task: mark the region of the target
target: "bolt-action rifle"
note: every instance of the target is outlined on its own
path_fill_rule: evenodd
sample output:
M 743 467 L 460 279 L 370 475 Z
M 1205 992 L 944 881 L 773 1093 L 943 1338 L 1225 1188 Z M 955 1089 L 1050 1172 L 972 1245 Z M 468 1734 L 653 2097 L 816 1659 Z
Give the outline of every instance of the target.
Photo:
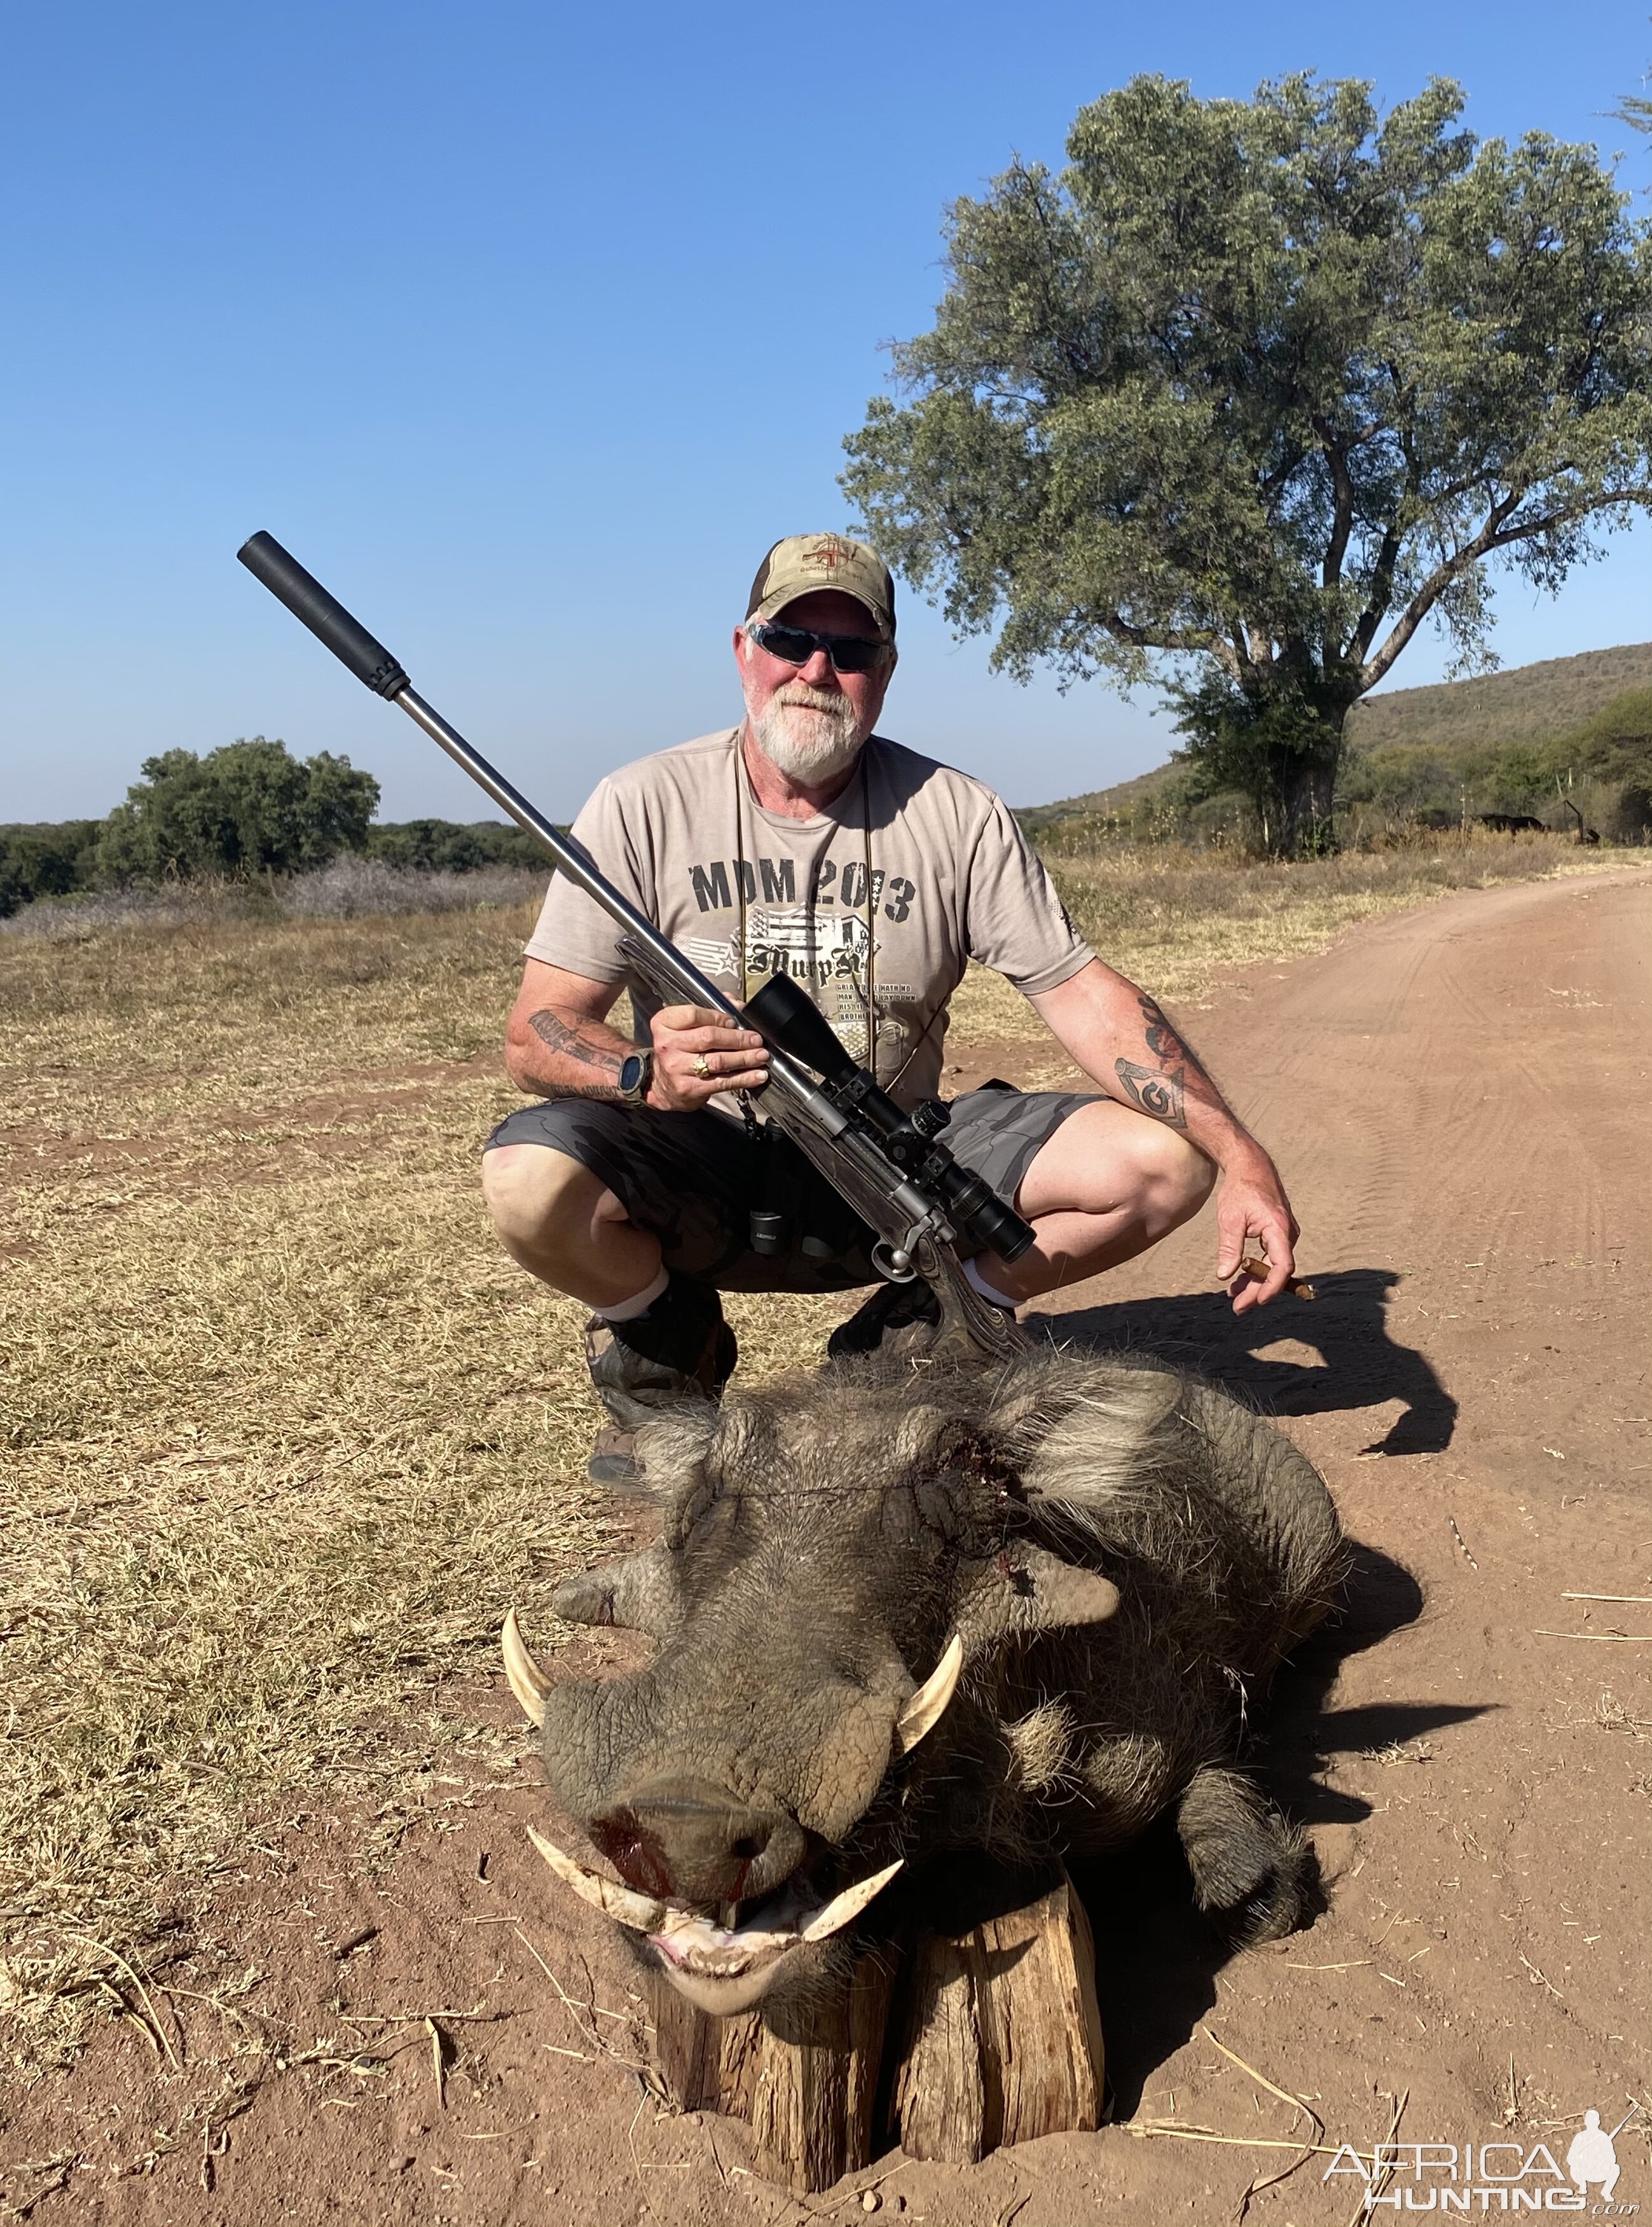
M 608 882 L 583 849 L 555 827 L 414 690 L 402 665 L 268 533 L 260 531 L 239 551 L 239 560 L 370 690 L 400 706 L 547 853 L 555 868 L 603 909 L 622 930 L 618 947 L 635 973 L 663 1004 L 684 1003 L 714 1011 L 733 1025 L 756 1030 L 769 1050 L 769 1078 L 762 1094 L 766 1118 L 794 1141 L 874 1234 L 871 1259 L 881 1274 L 899 1284 L 922 1276 L 940 1302 L 942 1322 L 931 1350 L 1005 1355 L 1023 1341 L 1013 1318 L 983 1301 L 960 1272 L 959 1242 L 1013 1261 L 1034 1243 L 1033 1229 L 979 1177 L 957 1162 L 941 1139 L 949 1112 L 935 1099 L 904 1111 L 847 1053 L 820 1011 L 788 976 L 776 973 L 742 1008 L 734 1004 Z

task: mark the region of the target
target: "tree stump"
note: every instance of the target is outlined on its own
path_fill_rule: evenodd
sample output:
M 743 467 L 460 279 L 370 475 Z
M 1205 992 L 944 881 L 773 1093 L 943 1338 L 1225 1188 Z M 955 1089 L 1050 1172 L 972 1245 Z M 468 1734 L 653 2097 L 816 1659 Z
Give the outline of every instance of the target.
M 667 2093 L 681 2109 L 711 2109 L 749 2121 L 762 2172 L 800 2193 L 814 2193 L 867 2165 L 891 2133 L 912 2157 L 973 2162 L 993 2148 L 1058 2131 L 1094 2129 L 1100 2117 L 1104 2058 L 1089 1926 L 1065 1873 L 1036 1899 L 951 1933 L 920 1930 L 900 1943 L 865 1951 L 856 1962 L 846 1989 L 828 2002 L 756 2011 L 721 2021 L 694 2009 L 659 1972 L 649 1975 L 657 2066 Z
M 903 2149 L 915 2158 L 973 2163 L 992 2149 L 1060 2131 L 1092 2130 L 1099 2124 L 1103 2093 L 1104 2050 L 1095 1988 L 1093 1939 L 1081 1904 L 1065 1873 L 1038 1899 L 954 1935 L 924 1933 L 913 1943 L 903 1989 L 904 2024 L 896 2034 L 890 2117 Z
M 649 1974 L 656 2064 L 667 2093 L 681 2109 L 711 2109 L 749 2122 L 761 2172 L 800 2193 L 813 2193 L 871 2162 L 881 2130 L 877 2111 L 879 2074 L 894 1984 L 896 1956 L 887 1949 L 871 1951 L 856 1959 L 846 1989 L 826 2003 L 761 2010 L 720 2020 L 694 2008 L 657 1972 Z

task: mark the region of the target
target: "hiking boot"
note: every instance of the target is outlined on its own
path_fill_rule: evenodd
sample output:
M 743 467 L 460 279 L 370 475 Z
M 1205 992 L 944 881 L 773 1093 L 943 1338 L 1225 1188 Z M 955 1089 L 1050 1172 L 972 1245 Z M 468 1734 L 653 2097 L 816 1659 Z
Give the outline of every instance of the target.
M 596 1430 L 587 1464 L 587 1475 L 591 1482 L 612 1487 L 624 1487 L 640 1484 L 640 1472 L 635 1459 L 635 1433 L 605 1424 Z
M 873 1353 L 883 1348 L 887 1336 L 892 1350 L 900 1350 L 895 1337 L 897 1332 L 935 1326 L 941 1320 L 941 1307 L 927 1280 L 916 1277 L 906 1283 L 883 1282 L 853 1315 L 832 1331 L 827 1342 L 827 1356 L 834 1359 Z
M 594 1482 L 616 1486 L 641 1481 L 632 1452 L 635 1434 L 654 1411 L 688 1397 L 716 1401 L 737 1363 L 737 1347 L 734 1333 L 724 1319 L 718 1294 L 713 1286 L 673 1273 L 667 1290 L 641 1318 L 616 1324 L 592 1315 L 584 1327 L 584 1348 L 592 1384 L 613 1422 L 597 1432 L 587 1470 Z

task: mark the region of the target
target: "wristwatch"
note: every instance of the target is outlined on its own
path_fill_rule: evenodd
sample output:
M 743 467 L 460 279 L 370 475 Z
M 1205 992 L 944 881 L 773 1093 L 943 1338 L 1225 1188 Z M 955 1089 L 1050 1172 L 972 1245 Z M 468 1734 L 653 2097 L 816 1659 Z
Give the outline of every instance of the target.
M 645 1103 L 652 1080 L 654 1054 L 651 1049 L 632 1052 L 622 1062 L 618 1077 L 618 1093 L 621 1099 L 629 1104 L 640 1106 Z

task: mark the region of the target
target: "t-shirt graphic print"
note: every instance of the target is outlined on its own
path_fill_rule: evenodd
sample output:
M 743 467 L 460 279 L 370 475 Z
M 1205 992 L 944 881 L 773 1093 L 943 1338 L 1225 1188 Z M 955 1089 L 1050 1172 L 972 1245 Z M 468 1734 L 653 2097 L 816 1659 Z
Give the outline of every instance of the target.
M 1030 996 L 1059 986 L 1093 957 L 1009 810 L 983 783 L 882 737 L 872 737 L 845 789 L 825 811 L 802 821 L 764 811 L 752 794 L 736 728 L 657 753 L 604 778 L 575 821 L 573 833 L 606 876 L 725 994 L 741 1003 L 775 973 L 784 972 L 814 1000 L 853 1059 L 868 1063 L 875 1043 L 877 1079 L 905 1106 L 938 1092 L 948 1002 L 972 958 L 996 969 Z M 659 1001 L 630 973 L 618 948 L 619 930 L 590 899 L 560 877 L 552 881 L 526 954 L 590 979 L 628 985 L 640 1042 Z M 868 1027 L 869 984 L 877 1025 Z

